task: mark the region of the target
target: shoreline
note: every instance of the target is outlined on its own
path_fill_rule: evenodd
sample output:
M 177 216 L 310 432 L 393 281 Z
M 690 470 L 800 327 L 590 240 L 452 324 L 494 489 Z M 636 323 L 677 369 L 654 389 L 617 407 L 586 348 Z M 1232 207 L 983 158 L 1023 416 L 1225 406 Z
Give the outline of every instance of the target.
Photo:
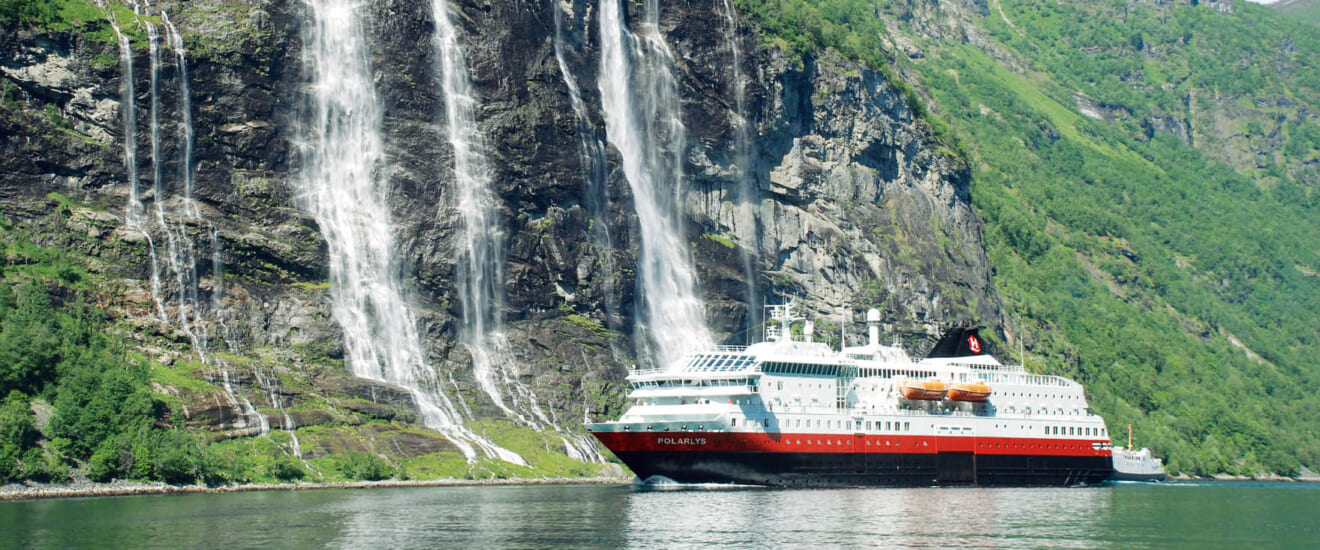
M 122 481 L 68 485 L 26 484 L 8 484 L 0 487 L 0 502 L 54 499 L 179 494 L 215 494 L 266 491 L 284 491 L 426 487 L 507 486 L 584 485 L 628 485 L 634 483 L 634 478 L 614 477 L 592 477 L 588 478 L 541 478 L 409 480 L 244 484 L 211 487 L 203 485 L 171 485 L 161 482 L 142 482 Z M 1209 477 L 1169 475 L 1168 482 L 1213 482 L 1228 483 L 1251 482 L 1281 482 L 1320 483 L 1320 477 L 1304 477 L 1294 478 L 1275 476 L 1258 477 L 1220 476 Z
M 1320 483 L 1320 477 L 1296 477 L 1270 476 L 1253 477 L 1247 476 L 1232 476 L 1226 475 L 1208 476 L 1169 475 L 1167 479 L 1172 482 L 1224 482 L 1228 483 L 1243 482 L 1287 482 L 1310 483 Z
M 264 491 L 295 491 L 306 490 L 423 487 L 496 486 L 568 485 L 624 485 L 632 483 L 632 479 L 619 477 L 595 477 L 591 478 L 522 478 L 475 480 L 463 479 L 362 481 L 226 485 L 213 487 L 202 485 L 171 485 L 160 482 L 147 483 L 139 482 L 115 482 L 85 486 L 8 484 L 0 488 L 0 502 L 65 498 L 109 497 L 126 496 L 180 494 L 213 494 Z

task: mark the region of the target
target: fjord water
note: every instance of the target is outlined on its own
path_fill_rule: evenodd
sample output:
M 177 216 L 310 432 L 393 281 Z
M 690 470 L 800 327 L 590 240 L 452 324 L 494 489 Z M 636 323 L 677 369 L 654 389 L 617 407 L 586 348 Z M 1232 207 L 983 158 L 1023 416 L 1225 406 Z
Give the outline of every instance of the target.
M 0 506 L 0 538 L 20 547 L 388 547 L 392 548 L 769 547 L 1224 547 L 1314 547 L 1320 543 L 1320 524 L 1313 519 L 1320 502 L 1320 483 L 1212 483 L 1200 484 L 1134 485 L 1062 489 L 1000 489 L 956 488 L 801 490 L 731 489 L 648 490 L 630 486 L 504 486 L 334 490 L 74 499 L 5 503 Z

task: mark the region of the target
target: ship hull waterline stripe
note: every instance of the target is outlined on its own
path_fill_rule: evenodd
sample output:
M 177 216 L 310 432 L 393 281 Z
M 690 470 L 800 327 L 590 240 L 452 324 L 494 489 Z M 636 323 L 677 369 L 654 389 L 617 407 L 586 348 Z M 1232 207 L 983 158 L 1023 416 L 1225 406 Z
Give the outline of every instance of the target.
M 1112 459 L 1108 448 L 1092 448 L 1091 441 L 933 436 L 895 436 L 864 434 L 793 434 L 670 432 L 596 432 L 596 436 L 642 479 L 659 475 L 682 483 L 733 483 L 779 486 L 914 486 L 947 485 L 1063 486 L 1101 483 L 1112 475 Z

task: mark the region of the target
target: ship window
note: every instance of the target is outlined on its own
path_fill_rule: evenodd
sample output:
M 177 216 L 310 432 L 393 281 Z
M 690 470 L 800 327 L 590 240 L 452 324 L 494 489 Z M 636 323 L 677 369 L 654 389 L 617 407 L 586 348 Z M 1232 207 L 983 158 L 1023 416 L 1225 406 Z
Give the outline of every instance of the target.
M 737 424 L 737 418 L 731 418 L 730 426 L 736 426 Z
M 910 422 L 904 422 L 904 431 L 910 431 Z
M 1069 435 L 1076 435 L 1074 432 L 1074 427 L 1069 427 L 1068 430 Z
M 865 424 L 865 430 L 869 431 L 872 429 L 872 425 L 871 421 L 866 421 Z
M 1050 427 L 1048 426 L 1047 425 L 1044 429 L 1046 435 L 1049 435 L 1050 431 Z
M 768 428 L 770 424 L 769 423 L 769 419 L 767 418 L 765 419 L 763 419 L 763 427 L 767 427 Z

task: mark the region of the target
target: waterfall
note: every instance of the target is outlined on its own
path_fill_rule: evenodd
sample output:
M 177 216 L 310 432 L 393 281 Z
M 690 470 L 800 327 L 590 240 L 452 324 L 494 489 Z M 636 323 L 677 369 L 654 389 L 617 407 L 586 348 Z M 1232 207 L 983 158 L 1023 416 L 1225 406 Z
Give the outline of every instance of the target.
M 121 111 L 125 130 L 124 157 L 127 182 L 129 186 L 129 202 L 126 209 L 126 218 L 130 224 L 140 215 L 142 208 L 138 190 L 135 95 L 133 73 L 133 60 L 130 41 L 122 32 L 117 20 L 113 13 L 107 10 L 107 18 L 117 37 L 120 56 L 121 74 L 120 93 Z M 101 8 L 106 7 L 102 1 L 98 0 Z
M 752 152 L 749 123 L 745 107 L 745 86 L 741 63 L 741 53 L 738 46 L 735 13 L 731 0 L 721 0 L 725 19 L 725 36 L 731 56 L 731 73 L 735 110 L 733 124 L 735 131 L 735 144 L 734 161 L 738 175 L 734 223 L 735 233 L 739 241 L 746 293 L 745 297 L 748 308 L 748 315 L 746 323 L 746 343 L 751 344 L 754 340 L 756 328 L 761 322 L 762 309 L 759 304 L 759 296 L 757 286 L 756 255 L 759 251 L 761 230 L 757 212 L 758 199 L 751 173 Z
M 496 216 L 496 198 L 491 190 L 492 178 L 491 170 L 483 150 L 483 140 L 474 115 L 478 97 L 470 82 L 465 58 L 446 0 L 433 0 L 432 5 L 436 28 L 434 46 L 437 56 L 439 77 L 445 104 L 443 127 L 453 154 L 453 174 L 458 196 L 458 207 L 464 226 L 458 283 L 463 315 L 462 340 L 472 357 L 474 377 L 481 388 L 505 414 L 528 426 L 539 429 L 552 423 L 539 406 L 532 391 L 519 381 L 517 366 L 511 359 L 501 317 L 504 305 L 503 279 L 504 233 Z M 508 391 L 510 403 L 506 403 L 501 388 Z
M 592 243 L 598 251 L 599 273 L 606 289 L 613 289 L 618 270 L 613 256 L 608 253 L 614 247 L 609 229 L 608 210 L 607 166 L 604 143 L 592 123 L 587 106 L 581 96 L 581 89 L 567 62 L 564 11 L 565 7 L 557 0 L 552 0 L 555 26 L 554 45 L 555 56 L 563 78 L 577 122 L 580 160 L 585 168 L 587 186 L 584 199 L 590 217 L 593 221 L 590 230 Z M 604 295 L 607 329 L 616 329 L 613 320 L 619 315 L 619 306 L 612 293 L 607 291 Z M 617 356 L 618 350 L 611 339 L 611 348 Z
M 383 180 L 385 157 L 382 133 L 383 115 L 373 87 L 366 33 L 355 12 L 361 4 L 353 0 L 306 0 L 310 11 L 304 51 L 305 61 L 312 78 L 306 124 L 302 129 L 303 163 L 299 180 L 301 200 L 318 222 L 328 246 L 333 315 L 343 329 L 347 365 L 356 376 L 389 382 L 409 389 L 419 409 L 422 422 L 451 440 L 471 462 L 479 451 L 512 463 L 526 464 L 521 457 L 482 438 L 463 425 L 459 413 L 444 392 L 436 373 L 426 364 L 416 320 L 403 297 L 386 198 L 388 182 Z
M 182 222 L 175 229 L 168 222 L 163 186 L 162 141 L 160 117 L 160 36 L 157 28 L 141 15 L 141 6 L 134 2 L 135 23 L 144 27 L 148 38 L 149 70 L 151 164 L 153 183 L 153 208 L 155 226 L 166 235 L 168 261 L 174 276 L 178 299 L 176 310 L 178 317 L 177 328 L 184 332 L 204 363 L 214 366 L 207 354 L 205 339 L 193 329 L 188 311 L 198 312 L 196 280 L 196 247 L 188 237 Z M 133 61 L 131 43 L 122 30 L 117 19 L 102 0 L 97 5 L 107 11 L 107 18 L 118 39 L 122 67 L 121 100 L 125 132 L 124 156 L 129 187 L 129 202 L 126 209 L 126 225 L 141 232 L 146 238 L 151 266 L 151 289 L 157 312 L 163 321 L 174 326 L 165 308 L 168 299 L 164 297 L 160 261 L 155 239 L 144 215 L 145 210 L 140 196 L 136 137 L 137 131 Z M 242 422 L 233 427 L 250 430 L 254 423 L 258 433 L 264 434 L 268 429 L 268 422 L 247 399 L 234 392 L 227 370 L 220 364 L 218 374 L 227 398 L 238 412 Z M 192 131 L 186 68 L 181 62 L 179 81 L 182 98 L 185 126 L 186 178 L 190 179 Z M 169 30 L 171 45 L 178 59 L 183 59 L 183 44 L 167 15 L 162 12 L 162 17 Z M 213 239 L 214 254 L 219 255 L 218 240 Z
M 196 219 L 201 217 L 194 201 L 193 161 L 195 133 L 192 119 L 190 91 L 186 50 L 182 37 L 172 23 L 167 13 L 162 10 L 162 18 L 168 32 L 169 43 L 175 54 L 178 73 L 179 91 L 179 110 L 182 120 L 179 137 L 183 146 L 183 156 L 179 171 L 179 178 L 183 185 L 187 213 Z
M 567 8 L 557 0 L 551 0 L 554 17 L 555 31 L 553 44 L 557 63 L 569 95 L 577 123 L 580 159 L 585 169 L 586 186 L 585 201 L 589 216 L 593 220 L 590 231 L 591 242 L 598 251 L 599 273 L 606 289 L 613 289 L 617 270 L 613 257 L 607 251 L 612 250 L 612 240 L 608 226 L 607 211 L 608 201 L 606 181 L 606 165 L 604 144 L 591 122 L 588 109 L 581 95 L 581 89 L 567 62 L 564 10 L 572 8 L 570 3 Z M 571 433 L 562 435 L 568 457 L 582 461 L 604 463 L 604 458 L 598 448 L 594 438 Z M 619 308 L 610 291 L 604 293 L 607 327 L 614 330 L 613 320 L 617 317 Z M 618 351 L 611 338 L 611 350 L 618 356 Z
M 598 80 L 606 122 L 606 138 L 621 154 L 623 172 L 631 189 L 640 229 L 641 249 L 638 261 L 638 295 L 644 306 L 638 308 L 638 355 L 654 354 L 652 366 L 670 368 L 687 352 L 713 343 L 704 321 L 704 310 L 683 230 L 682 195 L 684 176 L 682 164 L 686 149 L 686 132 L 682 123 L 676 83 L 671 71 L 672 55 L 658 28 L 659 9 L 656 0 L 646 0 L 645 20 L 639 23 L 637 35 L 630 33 L 623 20 L 622 0 L 603 0 L 599 17 L 602 55 Z

